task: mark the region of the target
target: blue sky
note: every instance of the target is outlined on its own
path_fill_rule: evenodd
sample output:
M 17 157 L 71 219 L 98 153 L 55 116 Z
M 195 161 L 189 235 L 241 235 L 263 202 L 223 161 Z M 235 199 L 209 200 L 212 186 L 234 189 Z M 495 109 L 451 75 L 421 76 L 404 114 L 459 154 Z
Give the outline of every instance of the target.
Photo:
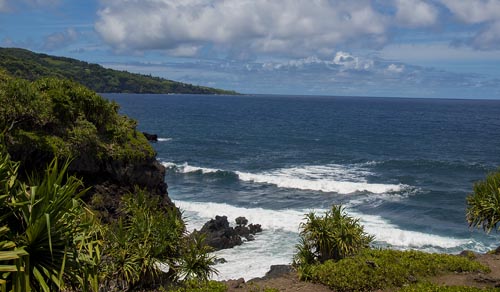
M 0 47 L 19 47 L 50 54 L 70 57 L 99 64 L 111 68 L 154 75 L 185 82 L 234 90 L 244 93 L 260 93 L 314 95 L 381 96 L 465 98 L 489 98 L 500 99 L 500 0 L 210 0 L 0 0 Z

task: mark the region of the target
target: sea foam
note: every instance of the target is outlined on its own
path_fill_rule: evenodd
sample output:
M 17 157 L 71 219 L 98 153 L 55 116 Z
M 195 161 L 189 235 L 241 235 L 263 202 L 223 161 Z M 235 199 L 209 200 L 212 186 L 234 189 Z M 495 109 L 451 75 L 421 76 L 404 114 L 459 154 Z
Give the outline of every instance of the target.
M 217 215 L 225 215 L 234 226 L 235 217 L 244 216 L 252 223 L 261 224 L 264 231 L 256 236 L 256 240 L 245 243 L 241 246 L 216 252 L 217 257 L 223 257 L 227 262 L 216 266 L 220 273 L 215 279 L 222 280 L 238 277 L 243 277 L 247 280 L 256 277 L 263 277 L 272 264 L 289 264 L 295 252 L 295 246 L 298 242 L 300 222 L 304 222 L 304 215 L 312 210 L 296 209 L 275 210 L 259 208 L 248 208 L 238 207 L 223 203 L 201 202 L 194 202 L 174 200 L 175 204 L 184 212 L 188 222 L 188 230 L 201 229 L 204 223 Z M 348 209 L 349 215 L 360 218 L 366 232 L 375 236 L 375 243 L 400 249 L 414 249 L 432 252 L 457 252 L 463 249 L 471 248 L 477 251 L 484 251 L 488 248 L 471 238 L 455 238 L 409 230 L 405 230 L 379 216 L 362 214 L 354 210 Z M 320 215 L 328 210 L 318 208 L 315 212 Z
M 232 172 L 242 181 L 274 185 L 281 188 L 285 188 L 329 192 L 333 192 L 341 194 L 351 194 L 357 192 L 368 192 L 378 194 L 393 192 L 399 192 L 408 186 L 401 184 L 391 184 L 371 183 L 367 182 L 366 177 L 373 175 L 366 167 L 367 164 L 358 164 L 346 165 L 329 164 L 325 165 L 310 165 L 277 169 L 255 173 L 239 171 Z M 195 173 L 207 174 L 227 171 L 219 169 L 194 166 L 184 163 L 179 165 L 169 162 L 163 162 L 164 166 L 184 174 Z

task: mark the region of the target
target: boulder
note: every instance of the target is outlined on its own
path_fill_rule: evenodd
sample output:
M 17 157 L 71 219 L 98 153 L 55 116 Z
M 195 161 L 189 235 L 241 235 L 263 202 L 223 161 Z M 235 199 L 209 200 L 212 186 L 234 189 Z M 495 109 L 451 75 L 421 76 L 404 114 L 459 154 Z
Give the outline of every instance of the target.
M 264 279 L 270 279 L 280 277 L 287 274 L 291 273 L 293 270 L 292 266 L 290 265 L 271 265 L 270 270 L 265 274 Z
M 257 233 L 262 231 L 261 224 L 252 224 L 245 226 L 248 221 L 245 217 L 238 217 L 235 222 L 239 225 L 234 228 L 230 226 L 226 216 L 217 216 L 205 223 L 200 231 L 196 231 L 193 233 L 202 233 L 205 237 L 205 243 L 216 250 L 231 248 L 237 245 L 241 245 L 243 242 L 242 237 L 248 241 L 254 240 L 254 235 Z
M 151 134 L 146 132 L 142 132 L 142 133 L 146 138 L 149 141 L 153 142 L 157 142 L 158 140 L 158 135 L 156 134 Z

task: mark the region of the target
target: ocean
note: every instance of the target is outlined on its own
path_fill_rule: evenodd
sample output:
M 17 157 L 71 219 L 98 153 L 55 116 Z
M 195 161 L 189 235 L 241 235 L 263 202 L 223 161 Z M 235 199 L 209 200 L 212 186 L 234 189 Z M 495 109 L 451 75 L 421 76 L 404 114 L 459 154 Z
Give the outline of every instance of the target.
M 286 264 L 291 262 L 298 241 L 299 225 L 307 212 L 314 211 L 320 213 L 329 209 L 332 204 L 343 204 L 351 216 L 359 217 L 367 232 L 375 236 L 375 246 L 436 252 L 457 253 L 465 249 L 482 252 L 498 247 L 500 236 L 496 233 L 486 234 L 481 230 L 470 230 L 465 218 L 466 196 L 471 193 L 473 184 L 500 166 L 500 100 L 428 99 L 252 95 L 236 96 L 103 94 L 109 99 L 116 101 L 121 107 L 120 112 L 138 120 L 138 129 L 159 135 L 159 141 L 153 144 L 159 160 L 167 169 L 168 194 L 182 211 L 190 230 L 199 229 L 207 221 L 217 215 L 226 215 L 233 224 L 236 217 L 244 216 L 252 223 L 262 224 L 263 230 L 254 240 L 234 248 L 216 252 L 226 263 L 215 265 L 219 272 L 214 278 L 219 280 L 243 277 L 247 280 L 264 275 L 272 264 Z

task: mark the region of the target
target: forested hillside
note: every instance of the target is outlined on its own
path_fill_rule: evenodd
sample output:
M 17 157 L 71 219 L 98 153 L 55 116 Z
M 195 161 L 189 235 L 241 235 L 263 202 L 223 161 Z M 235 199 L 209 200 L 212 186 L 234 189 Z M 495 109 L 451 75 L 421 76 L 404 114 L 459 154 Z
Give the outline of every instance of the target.
M 33 81 L 43 77 L 53 77 L 70 79 L 79 83 L 97 92 L 106 93 L 114 92 L 118 93 L 156 93 L 161 94 L 172 93 L 195 94 L 237 94 L 237 92 L 200 86 L 173 81 L 158 77 L 132 73 L 105 68 L 97 64 L 93 64 L 69 58 L 53 56 L 35 53 L 28 50 L 16 48 L 0 48 L 0 68 L 3 68 L 13 76 Z

